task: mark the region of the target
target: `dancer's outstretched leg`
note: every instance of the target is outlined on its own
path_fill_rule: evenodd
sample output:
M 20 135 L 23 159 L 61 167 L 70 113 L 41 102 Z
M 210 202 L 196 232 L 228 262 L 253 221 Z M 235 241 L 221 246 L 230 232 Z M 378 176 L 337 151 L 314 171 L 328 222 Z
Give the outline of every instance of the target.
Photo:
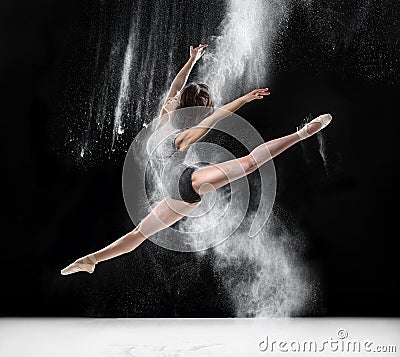
M 178 200 L 173 199 L 168 197 L 163 200 L 153 209 L 149 215 L 145 217 L 137 227 L 133 230 L 104 248 L 95 252 L 78 259 L 73 263 L 61 270 L 61 275 L 68 275 L 76 272 L 83 271 L 91 273 L 93 272 L 96 264 L 102 261 L 110 259 L 129 252 L 133 250 L 143 242 L 147 238 L 161 230 L 170 226 L 192 211 L 199 203 L 188 203 Z
M 313 120 L 304 127 L 295 133 L 287 136 L 276 139 L 260 145 L 253 150 L 250 154 L 241 158 L 232 160 L 215 165 L 202 168 L 194 172 L 192 176 L 192 182 L 194 190 L 200 194 L 210 192 L 224 186 L 229 183 L 248 175 L 270 160 L 300 141 L 316 133 L 328 125 L 332 118 L 329 114 L 324 114 Z
M 323 115 L 313 120 L 303 128 L 296 133 L 262 144 L 256 148 L 247 156 L 197 170 L 192 174 L 192 184 L 195 191 L 201 194 L 215 190 L 229 183 L 253 172 L 259 167 L 296 143 L 314 134 L 323 128 L 331 121 L 331 115 Z M 161 230 L 173 224 L 191 212 L 199 203 L 187 203 L 182 201 L 166 198 L 158 204 L 148 216 L 132 231 L 106 247 L 94 253 L 85 256 L 77 260 L 61 271 L 61 274 L 66 275 L 81 271 L 92 273 L 97 263 L 130 252 L 138 246 L 147 238 Z

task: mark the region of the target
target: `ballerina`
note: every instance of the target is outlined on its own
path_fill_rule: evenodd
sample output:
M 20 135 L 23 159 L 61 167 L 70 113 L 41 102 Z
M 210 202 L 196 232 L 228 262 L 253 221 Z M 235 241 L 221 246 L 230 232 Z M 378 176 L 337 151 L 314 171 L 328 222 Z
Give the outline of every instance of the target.
M 209 87 L 205 84 L 192 83 L 186 84 L 191 71 L 194 65 L 203 55 L 207 44 L 200 44 L 197 48 L 190 47 L 190 58 L 174 79 L 160 113 L 160 120 L 155 128 L 161 128 L 174 118 L 173 113 L 181 108 L 194 107 L 204 107 L 204 114 L 196 125 L 167 134 L 162 141 L 161 147 L 166 157 L 173 157 L 180 161 L 174 164 L 175 169 L 169 173 L 169 183 L 166 188 L 167 194 L 140 223 L 137 227 L 104 248 L 76 260 L 61 271 L 62 276 L 78 272 L 94 273 L 96 264 L 130 252 L 136 248 L 149 237 L 170 226 L 189 214 L 200 204 L 201 196 L 218 189 L 253 172 L 263 165 L 295 144 L 315 134 L 327 126 L 332 119 L 331 114 L 324 114 L 314 119 L 299 130 L 286 136 L 269 141 L 258 146 L 246 156 L 213 165 L 185 165 L 183 161 L 188 148 L 200 139 L 219 121 L 249 102 L 262 99 L 270 94 L 268 88 L 256 89 L 215 110 Z

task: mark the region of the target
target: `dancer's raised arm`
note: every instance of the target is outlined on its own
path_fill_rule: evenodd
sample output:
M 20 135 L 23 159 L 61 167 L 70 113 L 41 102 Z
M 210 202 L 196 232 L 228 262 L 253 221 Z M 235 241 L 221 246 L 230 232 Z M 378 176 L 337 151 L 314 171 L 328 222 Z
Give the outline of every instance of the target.
M 160 115 L 161 116 L 168 113 L 164 107 L 167 102 L 169 98 L 174 97 L 180 92 L 185 85 L 187 81 L 192 69 L 194 65 L 201 57 L 204 53 L 204 48 L 208 46 L 207 44 L 200 44 L 198 47 L 194 48 L 190 45 L 190 55 L 189 59 L 186 63 L 178 73 L 172 83 L 169 91 L 163 105 Z
M 256 99 L 261 99 L 265 96 L 270 94 L 268 88 L 254 90 L 247 94 L 221 107 L 216 110 L 209 116 L 204 119 L 197 125 L 184 131 L 176 137 L 175 142 L 176 147 L 180 150 L 185 150 L 192 144 L 198 140 L 203 136 L 219 121 L 237 110 L 245 104 L 250 102 Z

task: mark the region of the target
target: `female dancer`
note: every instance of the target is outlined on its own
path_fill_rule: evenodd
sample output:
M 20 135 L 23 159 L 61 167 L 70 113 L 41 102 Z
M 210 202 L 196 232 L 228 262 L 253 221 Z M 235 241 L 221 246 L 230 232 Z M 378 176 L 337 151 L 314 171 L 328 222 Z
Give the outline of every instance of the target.
M 158 203 L 154 208 L 140 223 L 137 227 L 111 244 L 102 249 L 78 259 L 61 271 L 62 276 L 82 271 L 83 272 L 93 273 L 96 264 L 132 251 L 149 237 L 163 229 L 172 225 L 191 212 L 194 208 L 198 206 L 202 195 L 222 187 L 255 171 L 261 166 L 296 143 L 316 133 L 328 125 L 332 118 L 328 113 L 316 118 L 295 133 L 262 144 L 257 147 L 249 154 L 240 158 L 205 167 L 187 166 L 179 173 L 179 177 L 171 177 L 170 181 L 175 184 L 167 188 L 168 196 Z M 174 79 L 160 114 L 162 117 L 157 127 L 168 117 L 170 121 L 173 116 L 165 115 L 179 108 L 199 106 L 209 109 L 209 114 L 197 125 L 170 135 L 164 140 L 168 145 L 166 147 L 167 155 L 171 156 L 177 152 L 184 154 L 190 145 L 194 143 L 207 133 L 218 121 L 235 111 L 245 104 L 257 99 L 261 99 L 269 94 L 268 88 L 255 90 L 233 101 L 214 111 L 211 96 L 207 85 L 192 83 L 186 85 L 187 80 L 194 65 L 202 56 L 207 45 L 201 43 L 197 48 L 190 47 L 190 58 Z

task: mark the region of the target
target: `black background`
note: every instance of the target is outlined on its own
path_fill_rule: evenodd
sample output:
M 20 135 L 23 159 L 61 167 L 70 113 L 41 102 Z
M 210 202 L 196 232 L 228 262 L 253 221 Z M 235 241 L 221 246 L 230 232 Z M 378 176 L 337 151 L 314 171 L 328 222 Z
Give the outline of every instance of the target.
M 3 316 L 197 317 L 226 317 L 235 314 L 218 275 L 211 269 L 212 251 L 200 259 L 189 254 L 168 252 L 148 241 L 130 254 L 98 266 L 92 277 L 83 273 L 63 278 L 58 272 L 73 259 L 103 246 L 132 228 L 124 206 L 120 185 L 123 154 L 101 160 L 86 167 L 77 165 L 70 159 L 68 149 L 61 150 L 60 142 L 66 139 L 60 123 L 71 108 L 65 105 L 65 96 L 82 102 L 89 92 L 82 77 L 90 70 L 89 34 L 100 4 L 84 1 L 20 1 L 1 1 L 1 136 L 2 158 L 1 297 L 0 312 Z M 266 140 L 292 132 L 305 116 L 331 112 L 335 119 L 325 133 L 328 163 L 325 171 L 315 140 L 296 146 L 275 159 L 278 178 L 277 206 L 288 212 L 305 233 L 309 244 L 304 259 L 318 270 L 321 280 L 321 306 L 307 311 L 303 315 L 332 316 L 399 316 L 398 238 L 398 189 L 397 170 L 399 79 L 399 10 L 393 1 L 319 1 L 310 11 L 297 2 L 286 31 L 274 48 L 275 56 L 268 85 L 272 93 L 270 98 L 252 103 L 238 112 L 255 126 Z M 355 15 L 363 5 L 367 9 L 361 27 L 353 26 L 361 20 Z M 201 38 L 194 38 L 193 43 L 202 42 Z M 108 1 L 111 17 L 113 4 Z

